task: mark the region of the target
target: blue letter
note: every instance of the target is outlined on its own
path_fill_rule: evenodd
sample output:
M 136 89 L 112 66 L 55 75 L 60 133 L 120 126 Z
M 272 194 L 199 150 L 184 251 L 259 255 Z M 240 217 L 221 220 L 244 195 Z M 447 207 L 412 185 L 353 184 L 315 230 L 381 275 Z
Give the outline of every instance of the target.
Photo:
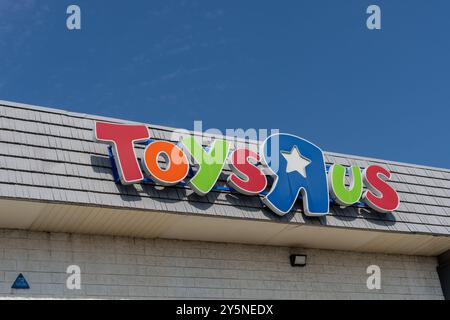
M 276 134 L 267 138 L 263 144 L 261 154 L 262 160 L 275 175 L 275 179 L 271 189 L 263 201 L 271 210 L 281 216 L 287 214 L 292 208 L 301 191 L 303 201 L 304 213 L 309 216 L 319 216 L 328 214 L 329 208 L 329 198 L 325 164 L 322 150 L 313 144 L 296 136 L 285 134 Z

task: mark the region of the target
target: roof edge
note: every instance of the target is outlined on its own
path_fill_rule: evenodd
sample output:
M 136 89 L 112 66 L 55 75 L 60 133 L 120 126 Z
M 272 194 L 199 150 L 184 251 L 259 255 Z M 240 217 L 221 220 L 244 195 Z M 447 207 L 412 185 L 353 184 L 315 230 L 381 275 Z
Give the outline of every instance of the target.
M 46 107 L 11 101 L 0 99 L 0 105 L 17 108 L 33 110 L 56 114 L 61 114 L 79 118 L 104 121 L 115 122 L 140 123 L 148 126 L 152 128 L 167 131 L 185 130 L 192 133 L 201 134 L 211 138 L 230 137 L 221 135 L 217 135 L 185 129 L 158 125 L 139 122 L 116 118 L 69 111 L 63 109 Z M 437 167 L 425 165 L 403 162 L 370 157 L 335 152 L 323 151 L 328 155 L 369 161 L 380 162 L 395 165 L 445 172 L 450 173 L 450 168 Z M 254 143 L 258 143 L 259 141 L 250 140 Z M 247 141 L 243 139 L 238 139 L 241 141 Z

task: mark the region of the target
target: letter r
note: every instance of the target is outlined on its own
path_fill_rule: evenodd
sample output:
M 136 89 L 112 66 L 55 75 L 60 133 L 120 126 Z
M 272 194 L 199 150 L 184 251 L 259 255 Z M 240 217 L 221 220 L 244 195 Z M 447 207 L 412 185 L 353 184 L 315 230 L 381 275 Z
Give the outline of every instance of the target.
M 143 179 L 143 175 L 138 163 L 134 149 L 134 142 L 144 141 L 149 139 L 149 133 L 147 127 L 143 125 L 120 124 L 101 122 L 95 122 L 95 139 L 100 142 L 105 142 L 112 145 L 116 164 L 117 166 L 120 179 L 123 184 L 130 184 L 141 181 Z
M 329 210 L 329 198 L 325 164 L 322 150 L 308 141 L 292 135 L 286 134 L 276 134 L 267 138 L 262 145 L 261 157 L 263 161 L 274 175 L 274 182 L 270 191 L 262 201 L 274 212 L 282 216 L 288 213 L 292 208 L 300 193 L 302 193 L 304 213 L 309 216 L 315 216 L 326 215 Z

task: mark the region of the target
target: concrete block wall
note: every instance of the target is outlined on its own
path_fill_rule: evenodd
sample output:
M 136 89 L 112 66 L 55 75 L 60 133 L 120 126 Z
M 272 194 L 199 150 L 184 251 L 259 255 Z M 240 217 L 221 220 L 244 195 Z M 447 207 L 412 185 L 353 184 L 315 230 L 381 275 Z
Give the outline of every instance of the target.
M 263 299 L 444 299 L 436 270 L 437 258 L 431 257 L 407 256 L 265 246 L 201 242 L 194 241 L 138 239 L 134 238 L 20 231 L 14 230 L 0 230 L 0 297 L 71 298 L 147 298 L 228 299 L 232 298 Z M 366 267 L 373 264 L 381 267 L 381 290 L 368 290 L 366 284 Z M 81 290 L 66 289 L 67 267 L 74 264 L 81 268 Z M 290 266 L 289 257 L 291 253 L 307 254 L 307 264 L 304 268 Z M 10 289 L 19 272 L 23 274 L 32 288 L 28 290 Z

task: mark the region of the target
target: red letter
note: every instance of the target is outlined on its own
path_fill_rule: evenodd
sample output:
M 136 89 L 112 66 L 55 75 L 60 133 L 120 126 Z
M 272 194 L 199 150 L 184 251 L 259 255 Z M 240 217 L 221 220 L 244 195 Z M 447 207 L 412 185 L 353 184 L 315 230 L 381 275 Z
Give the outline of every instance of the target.
M 385 213 L 393 211 L 397 209 L 399 205 L 399 198 L 397 193 L 390 185 L 385 182 L 386 179 L 390 179 L 391 175 L 389 171 L 382 167 L 377 165 L 372 165 L 363 170 L 363 180 L 368 190 L 363 195 L 362 199 L 368 206 L 377 211 Z M 380 175 L 384 177 L 383 179 Z
M 228 178 L 228 183 L 236 190 L 247 195 L 253 195 L 258 194 L 266 188 L 267 183 L 267 179 L 263 172 L 260 169 L 250 162 L 250 158 L 255 162 L 259 161 L 259 155 L 256 153 L 247 149 L 239 149 L 232 152 L 230 166 L 233 173 Z
M 112 145 L 116 163 L 121 182 L 124 184 L 131 184 L 142 180 L 143 176 L 136 158 L 133 143 L 149 139 L 149 133 L 147 127 L 144 125 L 119 124 L 100 122 L 95 122 L 95 140 L 102 142 L 106 142 Z

